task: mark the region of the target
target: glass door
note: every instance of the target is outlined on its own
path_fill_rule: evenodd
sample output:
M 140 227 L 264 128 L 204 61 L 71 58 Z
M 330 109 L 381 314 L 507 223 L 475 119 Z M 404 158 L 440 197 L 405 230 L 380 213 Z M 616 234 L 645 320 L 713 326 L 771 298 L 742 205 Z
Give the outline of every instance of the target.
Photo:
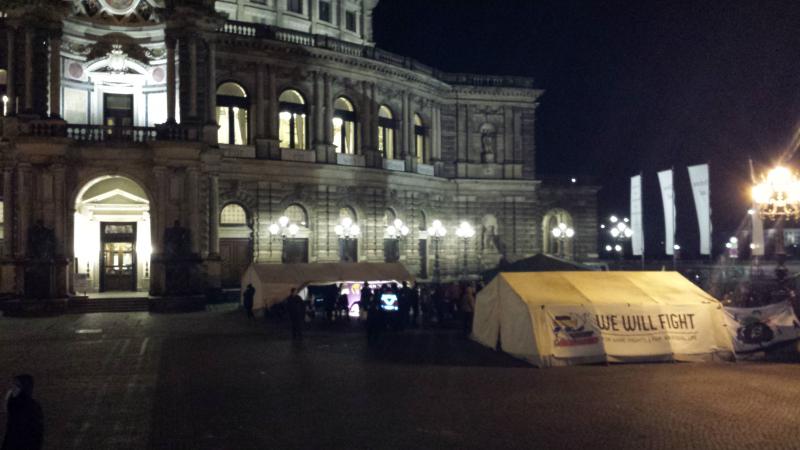
M 102 252 L 101 259 L 101 276 L 100 285 L 101 291 L 135 291 L 137 279 L 136 262 L 136 223 L 110 223 L 102 222 L 101 227 Z

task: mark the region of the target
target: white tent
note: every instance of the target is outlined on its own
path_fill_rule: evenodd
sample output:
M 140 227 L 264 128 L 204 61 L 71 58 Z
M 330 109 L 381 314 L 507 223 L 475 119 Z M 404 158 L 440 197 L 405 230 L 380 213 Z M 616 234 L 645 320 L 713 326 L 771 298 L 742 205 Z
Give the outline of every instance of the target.
M 319 285 L 350 281 L 413 281 L 412 277 L 402 264 L 398 263 L 324 263 L 302 264 L 254 264 L 250 265 L 243 275 L 241 284 L 243 293 L 248 284 L 252 284 L 255 288 L 254 309 L 262 309 L 283 301 L 288 295 L 292 287 L 300 289 L 309 285 Z
M 720 303 L 676 272 L 543 272 L 509 273 L 503 272 L 478 294 L 473 329 L 473 338 L 488 347 L 496 348 L 541 367 L 600 362 L 632 362 L 637 361 L 730 359 L 733 354 L 732 342 L 726 330 L 723 311 Z

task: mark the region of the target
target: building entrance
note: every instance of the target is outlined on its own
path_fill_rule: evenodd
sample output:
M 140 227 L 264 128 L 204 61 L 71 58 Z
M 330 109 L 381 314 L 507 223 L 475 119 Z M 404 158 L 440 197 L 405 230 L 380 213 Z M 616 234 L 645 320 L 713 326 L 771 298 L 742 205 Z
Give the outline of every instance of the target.
M 136 223 L 114 223 L 102 222 L 101 227 L 101 235 L 102 249 L 100 275 L 100 291 L 136 291 Z

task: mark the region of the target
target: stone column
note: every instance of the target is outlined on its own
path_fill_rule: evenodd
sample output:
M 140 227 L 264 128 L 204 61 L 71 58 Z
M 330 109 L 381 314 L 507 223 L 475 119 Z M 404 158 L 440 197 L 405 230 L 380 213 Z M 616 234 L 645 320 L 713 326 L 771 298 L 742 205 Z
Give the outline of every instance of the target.
M 52 201 L 54 206 L 53 211 L 53 227 L 58 249 L 56 253 L 59 255 L 66 255 L 69 253 L 66 247 L 65 230 L 66 215 L 65 188 L 65 166 L 61 164 L 56 164 L 52 166 L 53 185 L 53 196 Z
M 17 193 L 15 205 L 16 213 L 18 220 L 18 227 L 16 251 L 18 258 L 25 258 L 27 251 L 27 243 L 28 229 L 30 225 L 30 219 L 31 203 L 29 181 L 31 177 L 31 165 L 28 163 L 19 163 L 17 171 Z
M 324 114 L 324 99 L 323 74 L 317 71 L 318 72 L 314 72 L 313 99 L 313 122 L 314 136 L 313 141 L 316 147 L 317 145 L 325 143 Z
M 209 176 L 209 231 L 209 248 L 210 256 L 219 256 L 219 178 L 217 174 L 213 174 Z
M 165 266 L 163 258 L 164 252 L 164 243 L 163 239 L 166 221 L 165 218 L 168 199 L 168 170 L 162 166 L 158 166 L 153 169 L 155 181 L 154 197 L 151 201 L 151 240 L 153 251 L 151 258 L 151 262 L 150 295 L 162 295 L 165 290 L 166 282 L 165 278 L 166 274 Z
M 28 113 L 32 112 L 33 106 L 33 101 L 32 97 L 33 93 L 33 49 L 32 45 L 33 35 L 33 31 L 29 28 L 25 28 L 24 56 L 25 60 L 24 65 L 24 111 Z
M 198 90 L 197 61 L 197 37 L 193 37 L 189 39 L 189 62 L 190 66 L 189 93 L 189 117 L 196 119 L 198 116 L 198 104 L 197 100 Z
M 61 44 L 61 36 L 54 36 L 50 38 L 50 118 L 56 119 L 60 119 L 61 103 L 61 54 L 60 50 Z
M 7 90 L 6 94 L 9 100 L 8 103 L 8 115 L 16 115 L 17 111 L 16 107 L 17 103 L 15 83 L 15 75 L 16 67 L 15 54 L 16 50 L 15 43 L 15 29 L 9 25 L 7 29 Z
M 215 43 L 212 39 L 214 38 L 209 38 L 208 43 L 208 72 L 207 77 L 208 81 L 207 86 L 207 123 L 214 124 L 215 128 L 217 119 L 216 114 L 216 82 L 216 58 Z
M 255 134 L 256 139 L 258 139 L 266 137 L 266 128 L 268 120 L 265 114 L 264 95 L 264 65 L 259 63 L 256 66 L 255 81 L 254 110 Z
M 13 258 L 15 246 L 13 240 L 13 222 L 14 212 L 13 208 L 14 204 L 12 179 L 14 170 L 10 167 L 4 167 L 3 172 L 3 211 L 4 217 L 3 230 L 4 236 L 3 257 L 8 259 Z
M 176 123 L 176 57 L 175 52 L 176 38 L 167 36 L 166 40 L 167 54 L 167 123 Z
M 277 75 L 275 66 L 268 66 L 267 71 L 265 95 L 266 93 L 266 119 L 264 126 L 266 137 L 261 145 L 257 145 L 257 158 L 265 158 L 280 159 L 278 108 Z
M 191 231 L 191 240 L 192 252 L 196 254 L 200 254 L 200 215 L 198 199 L 199 197 L 199 171 L 197 167 L 189 167 L 187 170 L 187 190 L 186 194 L 187 198 L 187 204 L 189 208 L 189 227 Z

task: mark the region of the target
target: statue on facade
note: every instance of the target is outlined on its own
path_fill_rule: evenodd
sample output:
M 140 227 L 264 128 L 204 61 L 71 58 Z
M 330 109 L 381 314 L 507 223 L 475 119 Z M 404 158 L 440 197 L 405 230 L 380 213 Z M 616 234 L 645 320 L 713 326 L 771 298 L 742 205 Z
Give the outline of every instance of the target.
M 31 226 L 28 231 L 27 241 L 28 257 L 35 260 L 53 260 L 55 256 L 56 241 L 54 231 L 44 226 L 42 221 L 38 220 L 35 225 Z
M 481 141 L 481 159 L 483 163 L 495 163 L 496 141 L 496 128 L 491 123 L 486 123 L 480 127 Z
M 181 226 L 179 220 L 175 220 L 174 225 L 171 227 L 166 229 L 164 235 L 164 255 L 165 259 L 177 259 L 186 258 L 191 256 L 191 237 L 190 230 Z

